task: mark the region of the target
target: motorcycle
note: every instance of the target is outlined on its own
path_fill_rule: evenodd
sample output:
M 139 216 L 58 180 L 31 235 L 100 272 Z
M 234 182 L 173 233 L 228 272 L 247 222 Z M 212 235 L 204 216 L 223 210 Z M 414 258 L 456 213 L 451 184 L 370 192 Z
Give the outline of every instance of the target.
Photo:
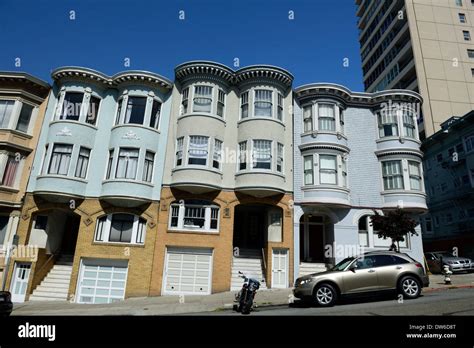
M 239 277 L 244 278 L 244 283 L 241 290 L 236 294 L 234 301 L 238 303 L 234 305 L 234 310 L 243 314 L 249 314 L 252 309 L 256 292 L 260 287 L 260 282 L 254 278 L 250 278 L 246 277 L 243 273 L 239 271 Z

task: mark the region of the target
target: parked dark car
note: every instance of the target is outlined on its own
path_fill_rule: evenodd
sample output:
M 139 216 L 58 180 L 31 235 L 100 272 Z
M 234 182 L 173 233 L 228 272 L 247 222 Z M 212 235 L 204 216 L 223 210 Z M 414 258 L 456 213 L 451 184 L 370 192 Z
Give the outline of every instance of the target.
M 7 291 L 0 291 L 0 316 L 2 317 L 6 317 L 10 315 L 12 311 L 13 307 L 13 305 L 11 299 L 11 293 Z
M 426 252 L 425 256 L 430 272 L 435 273 L 442 273 L 443 271 L 444 265 L 447 265 L 452 272 L 459 272 L 474 271 L 474 263 L 471 259 L 463 257 L 455 256 L 451 253 L 444 251 L 438 251 L 436 252 Z

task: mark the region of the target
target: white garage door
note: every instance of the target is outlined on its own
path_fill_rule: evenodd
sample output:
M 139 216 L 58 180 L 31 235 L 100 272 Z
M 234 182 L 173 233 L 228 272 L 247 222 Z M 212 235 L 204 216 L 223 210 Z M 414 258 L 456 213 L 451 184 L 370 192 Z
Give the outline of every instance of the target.
M 212 265 L 212 249 L 182 248 L 168 248 L 166 254 L 164 277 L 164 294 L 211 294 Z
M 121 260 L 100 260 L 82 259 L 81 264 L 78 282 L 78 294 L 77 298 L 79 303 L 109 303 L 119 301 L 124 299 L 126 284 L 128 269 L 128 265 L 127 261 Z

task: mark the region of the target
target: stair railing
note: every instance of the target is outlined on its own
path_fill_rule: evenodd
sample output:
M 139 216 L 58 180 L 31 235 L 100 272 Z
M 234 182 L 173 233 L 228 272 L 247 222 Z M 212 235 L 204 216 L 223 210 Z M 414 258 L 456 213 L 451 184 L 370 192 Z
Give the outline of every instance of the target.
M 265 252 L 263 247 L 261 250 L 262 251 L 262 255 L 263 267 L 264 275 L 266 275 L 266 267 L 267 269 L 266 265 Z

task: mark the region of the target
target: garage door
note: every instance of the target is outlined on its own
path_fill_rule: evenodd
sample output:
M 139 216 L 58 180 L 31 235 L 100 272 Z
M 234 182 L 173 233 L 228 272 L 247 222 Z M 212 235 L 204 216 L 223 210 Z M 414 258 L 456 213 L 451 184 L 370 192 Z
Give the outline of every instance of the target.
M 77 298 L 79 303 L 109 303 L 119 301 L 124 299 L 126 284 L 128 269 L 128 262 L 121 260 L 98 260 L 82 259 L 81 264 L 78 282 L 78 294 Z
M 168 248 L 166 254 L 164 277 L 164 294 L 211 294 L 212 265 L 212 249 L 182 248 Z

